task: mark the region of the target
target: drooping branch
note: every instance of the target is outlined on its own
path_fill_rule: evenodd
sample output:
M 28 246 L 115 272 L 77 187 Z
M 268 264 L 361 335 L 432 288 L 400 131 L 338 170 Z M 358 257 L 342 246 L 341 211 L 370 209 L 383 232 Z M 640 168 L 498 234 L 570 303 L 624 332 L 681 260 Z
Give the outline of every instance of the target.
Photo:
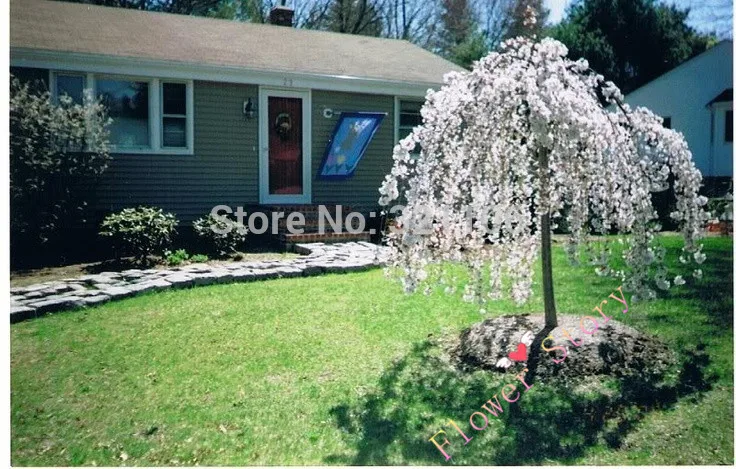
M 705 221 L 704 198 L 698 195 L 701 176 L 681 135 L 663 127 L 661 119 L 645 109 L 628 109 L 617 88 L 592 71 L 584 61 L 569 61 L 564 45 L 548 38 L 538 43 L 522 38 L 506 42 L 499 53 L 492 53 L 479 61 L 471 72 L 449 74 L 442 90 L 428 93 L 422 112 L 424 123 L 398 145 L 394 153 L 394 165 L 381 188 L 381 204 L 388 205 L 398 200 L 407 201 L 398 221 L 405 229 L 387 236 L 393 262 L 406 289 L 410 292 L 423 285 L 428 292 L 436 282 L 450 293 L 462 285 L 465 298 L 481 302 L 508 294 L 520 304 L 531 295 L 533 264 L 541 249 L 544 269 L 545 308 L 551 323 L 554 312 L 549 231 L 554 220 L 565 218 L 570 228 L 569 252 L 573 254 L 592 230 L 605 234 L 614 229 L 629 234 L 624 252 L 625 270 L 611 270 L 608 250 L 596 254 L 597 272 L 619 277 L 636 298 L 653 298 L 651 272 L 657 288 L 667 288 L 670 283 L 661 267 L 662 251 L 653 245 L 657 217 L 650 194 L 665 184 L 670 174 L 674 175 L 677 201 L 672 217 L 680 221 L 686 249 L 683 259 L 701 262 L 704 258 L 697 243 Z M 468 283 L 444 267 L 459 263 L 466 265 L 472 280 Z M 607 109 L 598 98 L 600 94 L 620 108 L 618 112 Z M 461 214 L 467 209 L 474 215 L 472 227 Z M 425 231 L 421 220 L 435 220 Z

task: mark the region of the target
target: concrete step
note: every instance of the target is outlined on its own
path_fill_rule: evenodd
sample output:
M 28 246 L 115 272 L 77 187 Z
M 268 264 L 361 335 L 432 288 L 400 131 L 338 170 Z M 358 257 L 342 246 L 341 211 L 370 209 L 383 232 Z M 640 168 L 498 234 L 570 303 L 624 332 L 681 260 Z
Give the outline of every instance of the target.
M 298 219 L 294 221 L 293 225 L 295 229 L 302 229 L 307 233 L 315 233 L 319 231 L 320 224 L 319 223 L 319 219 L 315 217 L 305 218 L 303 225 Z M 348 225 L 346 222 L 344 215 L 341 220 L 333 216 L 329 219 L 325 217 L 323 226 L 325 232 L 334 232 L 331 222 L 332 219 L 340 228 L 341 226 L 343 232 L 347 230 Z M 279 219 L 278 224 L 278 233 L 287 233 L 287 219 Z M 357 230 L 358 220 L 351 220 Z M 368 217 L 365 217 L 366 223 L 368 223 Z
M 344 232 L 342 233 L 328 233 L 320 234 L 316 233 L 290 234 L 284 233 L 279 235 L 279 241 L 283 248 L 290 251 L 294 249 L 294 245 L 298 244 L 313 243 L 333 243 L 356 242 L 362 241 L 366 242 L 370 242 L 371 236 L 369 232 L 353 233 Z

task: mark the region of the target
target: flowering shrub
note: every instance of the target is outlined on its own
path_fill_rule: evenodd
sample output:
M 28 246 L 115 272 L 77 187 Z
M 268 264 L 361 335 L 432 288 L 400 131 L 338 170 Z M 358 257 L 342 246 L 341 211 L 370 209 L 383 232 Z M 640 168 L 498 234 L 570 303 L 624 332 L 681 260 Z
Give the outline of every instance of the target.
M 423 286 L 428 294 L 436 284 L 452 293 L 461 282 L 446 266 L 460 261 L 471 273 L 463 298 L 482 302 L 503 296 L 505 278 L 510 281 L 510 296 L 519 304 L 529 299 L 532 285 L 532 267 L 540 249 L 544 217 L 558 223 L 563 216 L 570 232 L 567 249 L 572 261 L 579 261 L 583 245 L 600 275 L 618 276 L 634 300 L 656 298 L 654 287 L 669 288 L 668 272 L 663 265 L 664 249 L 654 243 L 654 234 L 661 229 L 650 194 L 667 189 L 670 173 L 674 177 L 675 210 L 670 212 L 685 240 L 681 261 L 701 263 L 705 258 L 698 243 L 707 215 L 703 208 L 708 199 L 697 194 L 702 180 L 682 134 L 663 127 L 661 118 L 644 108 L 630 109 L 617 87 L 590 69 L 586 60 L 570 61 L 565 45 L 549 38 L 538 42 L 519 37 L 503 44 L 499 53 L 494 52 L 479 61 L 471 72 L 447 74 L 442 90 L 428 92 L 422 111 L 423 123 L 394 148 L 394 166 L 380 188 L 380 204 L 405 203 L 398 221 L 403 229 L 391 232 L 386 239 L 392 253 L 389 269 L 398 273 L 407 292 Z M 599 249 L 587 243 L 591 231 L 605 234 L 617 230 L 626 245 L 623 256 L 627 268 L 618 271 L 610 268 L 610 249 L 606 240 Z M 422 150 L 417 158 L 411 154 L 418 146 Z M 429 219 L 430 231 L 421 230 Z M 466 212 L 474 214 L 470 223 Z
M 220 256 L 224 256 L 236 252 L 237 248 L 244 243 L 247 233 L 245 226 L 223 216 L 215 217 L 210 214 L 200 218 L 193 223 L 193 228 L 197 237 L 201 240 L 214 252 Z
M 165 213 L 159 208 L 139 206 L 135 208 L 126 208 L 119 212 L 108 215 L 102 222 L 100 235 L 111 239 L 113 245 L 118 252 L 132 255 L 139 261 L 143 261 L 149 255 L 162 252 L 170 246 L 175 230 L 177 220 L 173 214 Z
M 107 167 L 109 160 L 108 126 L 111 121 L 107 116 L 103 105 L 88 92 L 84 105 L 73 104 L 68 95 L 60 96 L 58 105 L 52 101 L 49 92 L 37 92 L 27 83 L 22 83 L 11 75 L 10 99 L 10 167 L 11 235 L 18 241 L 34 240 L 43 243 L 59 230 L 59 226 L 84 207 L 80 183 L 89 184 L 91 178 L 100 175 Z

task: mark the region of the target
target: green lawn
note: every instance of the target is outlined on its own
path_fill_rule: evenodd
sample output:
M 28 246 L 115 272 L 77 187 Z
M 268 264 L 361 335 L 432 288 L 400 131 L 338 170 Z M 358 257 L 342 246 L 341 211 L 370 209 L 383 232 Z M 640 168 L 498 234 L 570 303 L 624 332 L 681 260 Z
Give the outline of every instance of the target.
M 481 379 L 457 379 L 440 367 L 427 340 L 482 320 L 476 306 L 440 294 L 406 296 L 378 270 L 363 273 L 204 287 L 150 294 L 86 310 L 63 313 L 11 326 L 11 401 L 12 465 L 199 465 L 442 464 L 444 460 L 428 440 L 449 417 L 468 430 L 467 417 L 498 389 Z M 659 337 L 681 353 L 702 344 L 708 360 L 705 372 L 713 387 L 660 406 L 627 408 L 612 432 L 611 422 L 579 423 L 574 400 L 547 406 L 543 393 L 524 395 L 518 405 L 528 413 L 540 410 L 535 428 L 507 421 L 463 446 L 462 439 L 448 429 L 454 463 L 629 464 L 733 464 L 733 391 L 732 240 L 712 237 L 707 239 L 703 281 L 673 290 L 656 302 L 632 305 L 630 314 L 616 318 Z M 610 279 L 597 277 L 589 267 L 570 268 L 559 248 L 554 253 L 556 293 L 559 311 L 586 315 L 619 284 Z M 487 306 L 490 315 L 542 310 L 538 287 L 532 302 L 521 308 L 504 301 Z M 547 421 L 564 436 L 543 432 Z M 662 239 L 671 249 L 681 244 L 677 238 Z M 670 255 L 672 268 L 680 268 Z

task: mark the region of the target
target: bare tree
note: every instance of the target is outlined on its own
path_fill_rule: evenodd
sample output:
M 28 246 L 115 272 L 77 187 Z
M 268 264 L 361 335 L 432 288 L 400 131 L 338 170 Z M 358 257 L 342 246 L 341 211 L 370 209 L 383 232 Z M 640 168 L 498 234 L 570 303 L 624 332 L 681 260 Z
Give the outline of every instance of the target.
M 295 7 L 295 26 L 299 28 L 310 29 L 322 29 L 321 26 L 325 24 L 330 10 L 331 0 L 312 0 L 310 1 L 299 1 Z
M 383 3 L 383 22 L 384 28 L 383 35 L 389 38 L 404 39 L 429 49 L 435 40 L 439 27 L 439 6 L 437 0 L 389 0 Z
M 171 13 L 203 16 L 208 15 L 217 10 L 222 2 L 221 0 L 66 0 L 72 2 L 79 3 L 100 5 L 113 7 L 166 12 Z
M 477 13 L 479 25 L 483 28 L 482 32 L 487 42 L 490 49 L 495 49 L 503 39 L 508 29 L 511 22 L 511 8 L 514 0 L 475 0 L 474 4 L 474 8 Z
M 203 16 L 207 15 L 216 10 L 221 2 L 218 0 L 159 0 L 150 2 L 153 7 L 152 9 L 171 13 Z
M 270 12 L 274 7 L 282 4 L 282 0 L 219 0 L 218 5 L 208 16 L 255 23 L 268 23 Z M 287 6 L 291 6 L 295 9 L 294 26 L 298 28 L 318 29 L 323 22 L 329 8 L 330 0 L 307 0 L 303 1 L 284 2 Z
M 327 11 L 321 25 L 317 25 L 319 29 L 323 29 L 343 33 L 376 36 L 380 36 L 383 31 L 383 20 L 381 12 L 383 11 L 383 5 L 387 0 L 331 0 Z

